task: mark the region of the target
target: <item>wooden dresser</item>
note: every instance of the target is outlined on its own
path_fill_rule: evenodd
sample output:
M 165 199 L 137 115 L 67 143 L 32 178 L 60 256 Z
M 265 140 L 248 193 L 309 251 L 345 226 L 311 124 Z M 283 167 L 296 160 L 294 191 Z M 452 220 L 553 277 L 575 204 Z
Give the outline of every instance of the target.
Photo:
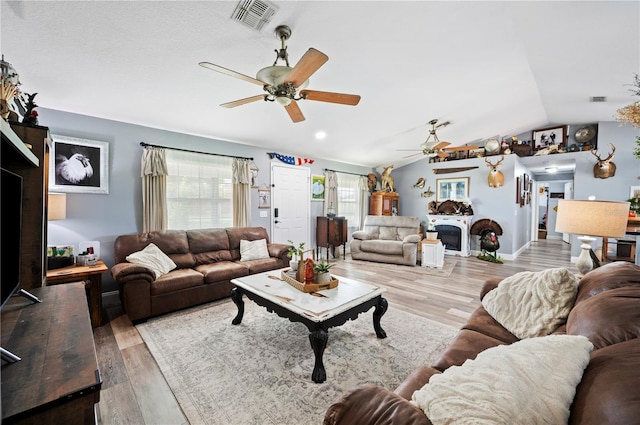
M 346 244 L 348 237 L 348 229 L 347 220 L 343 217 L 336 217 L 330 218 L 322 216 L 317 217 L 316 236 L 316 249 L 318 253 L 318 260 L 322 257 L 318 247 L 325 247 L 327 251 L 326 261 L 328 261 L 329 246 L 334 252 L 336 247 L 343 246 L 343 259 L 345 258 L 346 252 Z M 332 253 L 335 257 L 335 252 Z
M 84 286 L 81 282 L 31 289 L 29 292 L 41 299 L 42 303 L 33 303 L 25 297 L 15 297 L 2 307 L 1 328 L 1 347 L 23 359 L 14 363 L 2 362 L 1 376 L 2 424 L 95 424 L 95 405 L 98 401 L 102 382 L 99 370 Z

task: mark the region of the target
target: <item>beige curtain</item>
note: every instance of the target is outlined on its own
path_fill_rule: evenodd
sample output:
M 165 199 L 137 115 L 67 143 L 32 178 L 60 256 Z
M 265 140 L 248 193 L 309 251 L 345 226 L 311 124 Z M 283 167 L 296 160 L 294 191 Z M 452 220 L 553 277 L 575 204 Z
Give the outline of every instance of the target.
M 250 189 L 251 177 L 249 160 L 234 158 L 232 165 L 233 199 L 233 227 L 246 227 L 250 225 L 251 200 Z
M 340 214 L 339 213 L 338 208 L 338 199 L 337 195 L 338 181 L 337 174 L 333 171 L 325 170 L 325 190 L 324 213 L 325 217 L 330 206 L 334 207 L 336 215 Z
M 166 180 L 167 170 L 166 155 L 164 149 L 149 147 L 145 147 L 143 151 L 141 162 L 142 193 L 143 209 L 143 232 L 158 231 L 166 230 L 167 226 Z
M 365 176 L 360 176 L 358 183 L 359 193 L 359 200 L 358 204 L 359 208 L 359 218 L 360 216 L 359 225 L 360 230 L 363 227 L 366 215 L 368 214 L 368 196 L 369 192 L 368 183 L 368 178 Z

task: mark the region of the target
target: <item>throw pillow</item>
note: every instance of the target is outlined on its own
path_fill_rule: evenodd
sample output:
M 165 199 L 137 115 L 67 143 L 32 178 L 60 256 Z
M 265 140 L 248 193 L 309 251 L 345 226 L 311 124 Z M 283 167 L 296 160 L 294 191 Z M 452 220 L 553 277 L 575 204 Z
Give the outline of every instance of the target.
M 440 374 L 432 376 L 429 383 L 413 394 L 412 402 L 425 412 L 434 425 L 466 423 L 481 424 L 568 424 L 571 405 L 584 370 L 588 364 L 593 346 L 585 336 L 551 335 L 523 340 L 510 345 L 502 345 L 485 350 L 473 360 L 467 360 L 462 366 L 452 366 Z
M 508 330 L 520 339 L 548 335 L 565 322 L 574 303 L 577 292 L 578 279 L 566 268 L 557 268 L 536 272 L 521 272 L 502 280 L 495 289 L 486 294 L 482 301 L 482 305 L 492 317 Z
M 241 261 L 246 261 L 262 259 L 269 258 L 269 255 L 266 243 L 266 239 L 260 239 L 255 241 L 241 240 L 240 243 L 240 247 Z
M 152 270 L 157 278 L 176 268 L 176 264 L 163 252 L 154 244 L 152 242 L 142 250 L 131 254 L 126 257 L 126 261 L 144 266 Z

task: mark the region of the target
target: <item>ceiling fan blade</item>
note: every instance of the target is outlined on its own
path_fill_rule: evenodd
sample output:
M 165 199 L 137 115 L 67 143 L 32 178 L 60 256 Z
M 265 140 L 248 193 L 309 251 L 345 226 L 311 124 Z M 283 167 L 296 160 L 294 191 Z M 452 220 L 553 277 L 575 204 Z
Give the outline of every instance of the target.
M 449 155 L 445 152 L 440 151 L 440 152 L 437 153 L 438 156 L 442 158 L 447 158 Z
M 269 85 L 267 83 L 229 69 L 225 68 L 224 67 L 207 62 L 200 62 L 199 65 L 205 68 L 219 72 L 251 83 L 262 86 Z
M 260 100 L 265 100 L 265 99 L 267 95 L 266 94 L 264 95 L 258 95 L 247 98 L 241 99 L 234 101 L 225 103 L 220 105 L 220 106 L 228 108 L 231 108 L 239 106 Z
M 404 160 L 404 158 L 408 158 L 418 155 L 419 155 L 423 152 L 419 152 L 414 154 L 408 155 L 403 157 Z
M 346 94 L 320 91 L 312 90 L 302 90 L 300 93 L 305 99 L 310 100 L 326 102 L 349 105 L 354 106 L 358 104 L 361 98 L 359 95 Z
M 442 141 L 434 146 L 433 149 L 441 149 L 446 147 L 450 145 L 451 144 L 450 142 Z
M 300 109 L 296 101 L 292 101 L 289 105 L 285 106 L 285 108 L 290 117 L 294 123 L 300 122 L 305 120 L 305 118 Z
M 325 63 L 328 61 L 328 56 L 321 52 L 311 47 L 302 57 L 287 77 L 284 82 L 287 83 L 291 82 L 297 88 L 304 82 Z

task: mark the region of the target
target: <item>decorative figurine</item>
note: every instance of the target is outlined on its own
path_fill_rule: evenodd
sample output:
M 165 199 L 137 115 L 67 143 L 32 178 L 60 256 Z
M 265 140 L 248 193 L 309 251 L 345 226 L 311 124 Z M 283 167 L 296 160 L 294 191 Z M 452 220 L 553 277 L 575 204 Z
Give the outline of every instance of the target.
M 391 177 L 391 172 L 393 168 L 393 165 L 389 165 L 391 166 L 384 167 L 384 171 L 381 173 L 382 191 L 390 192 L 394 192 L 394 180 L 392 176 Z
M 305 285 L 314 283 L 313 282 L 314 274 L 314 263 L 313 259 L 309 258 L 308 257 L 305 261 L 305 266 L 304 283 Z
M 23 118 L 22 123 L 31 126 L 38 126 L 38 112 L 33 109 L 38 106 L 34 101 L 35 96 L 39 93 L 35 93 L 33 94 L 27 94 L 28 100 L 26 104 L 26 110 Z

